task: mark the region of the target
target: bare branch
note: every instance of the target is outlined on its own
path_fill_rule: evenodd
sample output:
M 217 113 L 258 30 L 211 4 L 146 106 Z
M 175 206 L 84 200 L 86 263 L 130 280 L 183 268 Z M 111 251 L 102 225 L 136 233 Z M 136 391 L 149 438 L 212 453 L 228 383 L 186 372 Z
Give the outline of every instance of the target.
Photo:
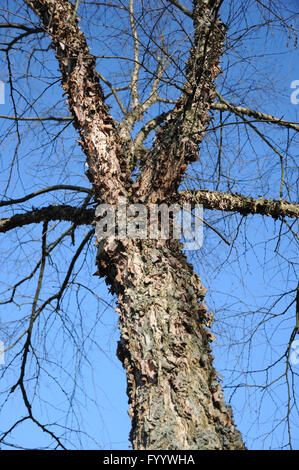
M 235 114 L 237 115 L 254 130 L 265 143 L 279 156 L 281 169 L 280 195 L 281 199 L 283 195 L 283 188 L 285 180 L 285 173 L 283 156 L 275 146 L 270 142 L 268 138 L 266 138 L 262 132 L 261 132 L 250 122 L 240 113 L 235 109 L 231 108 L 230 104 L 216 91 L 216 94 L 220 100 L 222 102 L 232 109 Z
M 278 118 L 271 115 L 247 108 L 239 106 L 236 106 L 231 103 L 227 103 L 223 102 L 216 102 L 211 104 L 211 109 L 222 111 L 228 111 L 235 112 L 239 114 L 243 114 L 258 119 L 258 120 L 267 122 L 271 124 L 276 124 L 299 132 L 299 125 L 295 123 Z
M 172 194 L 178 187 L 181 177 L 189 163 L 198 159 L 198 146 L 202 141 L 209 122 L 209 110 L 211 102 L 215 100 L 215 88 L 214 83 L 220 71 L 219 62 L 219 57 L 222 51 L 223 41 L 225 34 L 225 28 L 217 17 L 217 12 L 221 2 L 217 0 L 208 6 L 199 1 L 195 1 L 193 14 L 194 34 L 194 45 L 190 52 L 190 56 L 186 64 L 186 81 L 183 92 L 172 111 L 167 117 L 167 121 L 162 129 L 158 131 L 152 148 L 148 155 L 146 164 L 138 180 L 139 186 L 138 197 L 145 201 L 151 191 L 151 202 L 158 200 L 164 200 Z M 156 187 L 156 194 L 151 190 Z
M 8 289 L 11 293 L 10 298 L 7 300 L 0 302 L 0 305 L 4 305 L 9 303 L 14 302 L 14 298 L 17 290 L 19 286 L 20 286 L 25 282 L 31 279 L 35 274 L 39 267 L 41 263 L 41 258 L 37 263 L 34 268 L 30 273 Z M 76 227 L 76 224 L 73 224 L 65 231 L 52 243 L 47 247 L 47 256 L 49 256 L 52 251 L 60 244 L 65 237 L 72 235 L 72 234 Z M 15 345 L 26 333 L 26 330 L 14 343 L 5 349 L 5 351 L 12 349 Z
M 99 75 L 99 76 L 102 81 L 111 89 L 111 92 L 115 98 L 123 114 L 126 114 L 126 110 L 121 100 L 120 99 L 116 89 L 114 87 L 100 72 Z M 124 87 L 125 90 L 128 87 Z
M 139 43 L 137 30 L 135 22 L 134 11 L 134 0 L 129 0 L 129 11 L 130 21 L 132 32 L 134 43 L 134 62 L 135 60 L 134 67 L 131 82 L 131 93 L 133 101 L 133 107 L 137 107 L 139 104 L 138 81 L 140 68 L 139 61 Z
M 4 48 L 1 48 L 0 50 L 5 52 L 8 53 L 18 41 L 20 41 L 25 38 L 32 34 L 41 33 L 39 32 L 45 33 L 44 29 L 42 28 L 27 28 L 27 30 L 23 33 L 18 36 L 14 37 L 9 43 L 5 43 L 5 45 L 8 47 Z
M 89 194 L 93 192 L 90 189 L 82 187 L 71 185 L 55 185 L 50 187 L 39 190 L 29 194 L 21 198 L 17 199 L 12 199 L 5 201 L 0 201 L 0 207 L 7 206 L 15 204 L 17 204 L 25 202 L 33 198 L 45 193 L 57 190 L 68 190 L 87 193 Z
M 157 116 L 146 123 L 140 130 L 137 134 L 135 138 L 135 147 L 137 148 L 141 146 L 143 142 L 144 141 L 151 131 L 155 129 L 165 121 L 167 117 L 171 112 L 172 111 L 170 111 L 162 113 L 158 116 Z
M 46 249 L 46 239 L 48 223 L 46 220 L 43 225 L 42 240 L 42 252 L 39 277 L 36 290 L 32 306 L 29 325 L 27 331 L 27 335 L 26 340 L 23 347 L 23 352 L 20 373 L 19 379 L 11 389 L 11 394 L 15 391 L 17 387 L 20 387 L 21 392 L 24 403 L 28 413 L 29 418 L 39 427 L 45 432 L 55 439 L 57 443 L 61 448 L 65 449 L 64 445 L 61 443 L 60 439 L 45 426 L 40 423 L 33 415 L 32 410 L 32 406 L 29 400 L 26 389 L 24 384 L 25 372 L 27 362 L 27 358 L 31 347 L 32 347 L 31 341 L 33 326 L 35 321 L 37 317 L 37 313 L 36 309 L 42 285 L 46 261 L 47 254 Z
M 170 3 L 175 6 L 180 10 L 186 15 L 192 18 L 192 11 L 191 11 L 187 8 L 180 2 L 177 0 L 166 0 Z
M 14 116 L 0 115 L 0 119 L 3 119 L 17 121 L 55 121 L 59 122 L 72 121 L 74 118 L 70 116 L 69 118 L 68 116 L 64 117 L 47 116 L 41 117 L 24 117 Z

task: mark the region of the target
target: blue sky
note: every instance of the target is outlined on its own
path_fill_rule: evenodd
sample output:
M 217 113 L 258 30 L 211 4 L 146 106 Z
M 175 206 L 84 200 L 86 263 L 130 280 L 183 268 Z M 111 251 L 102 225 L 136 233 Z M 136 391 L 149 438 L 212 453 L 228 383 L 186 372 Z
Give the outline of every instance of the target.
M 240 216 L 205 212 L 203 216 L 232 242 L 230 248 L 208 228 L 204 227 L 204 244 L 202 250 L 187 253 L 208 289 L 207 306 L 216 313 L 213 329 L 218 342 L 213 345 L 216 370 L 222 374 L 226 397 L 232 403 L 236 422 L 250 448 L 281 448 L 288 442 L 287 401 L 287 386 L 296 388 L 296 384 L 277 379 L 285 371 L 285 362 L 280 360 L 275 367 L 268 367 L 283 355 L 295 322 L 295 304 L 282 314 L 293 301 L 298 259 L 292 236 L 279 221 L 260 216 L 250 216 L 239 226 Z M 30 396 L 34 398 L 34 410 L 42 422 L 64 434 L 70 448 L 129 449 L 129 423 L 125 374 L 115 354 L 118 340 L 117 316 L 114 310 L 115 302 L 103 281 L 93 276 L 95 251 L 92 239 L 76 265 L 76 276 L 71 277 L 73 296 L 66 293 L 61 311 L 56 315 L 50 308 L 43 313 L 36 325 L 37 354 L 39 361 L 31 355 L 27 378 Z M 222 63 L 223 74 L 218 81 L 218 89 L 227 100 L 297 122 L 299 105 L 291 104 L 291 82 L 299 78 L 298 55 L 286 33 L 273 25 L 265 32 L 252 28 L 247 38 L 235 39 L 243 28 L 261 22 L 256 6 L 248 7 L 245 15 L 232 3 L 234 11 L 224 2 L 223 21 L 230 26 L 228 43 Z M 75 141 L 76 133 L 70 125 L 53 123 L 19 123 L 18 130 L 7 120 L 1 118 L 1 197 L 7 185 L 9 167 L 16 151 L 17 158 L 6 196 L 15 198 L 51 184 L 74 184 L 89 187 L 84 173 L 84 157 Z M 232 125 L 236 118 L 223 113 L 225 121 L 222 177 L 218 189 L 279 199 L 280 165 L 278 155 L 251 130 L 245 131 L 243 125 Z M 15 78 L 15 104 L 19 114 L 34 116 L 36 111 L 40 114 L 69 115 L 60 88 L 57 64 L 52 51 L 37 51 L 32 58 L 33 77 L 26 72 L 31 50 L 27 45 L 20 53 L 11 53 Z M 91 49 L 98 56 L 97 69 L 111 80 L 127 78 L 117 75 L 132 73 L 127 62 L 100 59 L 103 52 L 121 56 L 132 51 L 129 37 L 125 50 L 118 45 L 117 28 L 122 24 L 122 12 L 93 15 L 93 22 L 84 20 L 86 4 L 80 12 L 82 28 L 92 37 Z M 0 236 L 0 245 L 3 255 L 0 292 L 4 291 L 14 281 L 16 272 L 23 276 L 34 267 L 40 256 L 41 225 Z M 201 161 L 190 167 L 184 185 L 215 189 L 215 158 L 220 135 L 210 131 L 201 147 Z M 41 302 L 57 289 L 66 272 L 67 263 L 89 228 L 78 228 L 73 247 L 70 236 L 65 238 L 62 248 L 53 252 L 41 294 Z M 255 124 L 282 151 L 289 168 L 284 196 L 291 200 L 296 200 L 295 133 L 264 124 Z M 16 298 L 17 304 L 0 305 L 0 319 L 4 335 L 8 333 L 7 321 L 18 321 L 30 313 L 30 296 L 36 287 L 37 278 L 33 278 Z M 49 444 L 49 438 L 33 424 L 25 421 L 6 440 L 9 447 L 43 448 Z M 68 191 L 44 195 L 16 207 L 15 212 L 42 205 L 64 202 L 76 205 L 81 204 L 84 196 Z M 1 430 L 5 430 L 25 413 L 20 395 L 17 391 L 7 402 L 1 393 Z M 181 42 L 182 32 L 176 30 L 174 22 L 167 30 L 178 66 L 184 63 L 186 45 Z M 3 56 L 1 79 L 6 83 L 6 102 L 0 106 L 0 115 L 14 115 L 13 103 L 8 93 L 8 70 Z M 19 363 L 16 359 L 4 377 L 0 366 L 0 376 L 4 391 L 8 391 L 18 377 Z M 291 402 L 293 408 L 290 422 L 294 448 L 299 449 L 299 440 L 296 406 Z M 68 224 L 52 224 L 48 237 L 49 244 L 68 228 Z M 116 29 L 115 36 L 111 39 L 99 23 L 112 21 Z M 174 99 L 177 93 L 166 86 L 160 90 Z M 119 111 L 110 97 L 112 115 L 118 120 Z M 151 109 L 150 116 L 164 110 L 166 105 L 162 104 Z M 183 19 L 183 26 L 190 34 L 192 30 L 189 19 Z M 6 353 L 6 364 L 11 360 L 19 349 Z M 24 12 L 19 10 L 13 21 L 21 22 Z M 46 72 L 40 73 L 40 63 L 46 57 Z M 293 379 L 298 381 L 298 365 L 293 367 Z M 271 389 L 262 388 L 266 379 L 274 384 Z M 71 429 L 80 429 L 81 433 L 71 439 Z M 27 107 L 25 99 L 37 101 L 33 107 Z M 290 292 L 277 302 L 278 296 L 285 292 Z M 39 45 L 45 48 L 48 44 L 46 39 Z M 43 379 L 36 385 L 37 373 Z M 219 117 L 214 111 L 216 128 Z M 280 241 L 280 232 L 288 232 Z M 18 132 L 23 143 L 18 145 Z M 2 218 L 8 213 L 2 208 Z M 69 431 L 61 431 L 64 424 Z

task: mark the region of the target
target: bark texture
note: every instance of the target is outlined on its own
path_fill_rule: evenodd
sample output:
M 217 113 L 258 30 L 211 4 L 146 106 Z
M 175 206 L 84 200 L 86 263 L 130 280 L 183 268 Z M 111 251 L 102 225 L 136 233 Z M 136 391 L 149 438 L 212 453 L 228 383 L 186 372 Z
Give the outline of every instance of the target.
M 113 293 L 117 294 L 120 319 L 121 340 L 119 344 L 118 355 L 127 371 L 129 400 L 132 425 L 131 439 L 134 449 L 243 449 L 244 444 L 233 422 L 230 408 L 225 405 L 220 384 L 212 364 L 210 342 L 214 336 L 206 329 L 210 320 L 203 302 L 205 289 L 182 253 L 181 246 L 173 242 L 118 240 L 109 237 L 99 241 L 97 257 L 98 275 L 105 277 Z M 115 204 L 120 195 L 128 196 L 128 202 L 154 203 L 174 200 L 181 178 L 189 163 L 198 158 L 198 146 L 202 140 L 209 121 L 209 109 L 215 98 L 214 82 L 220 70 L 219 65 L 225 29 L 217 17 L 221 0 L 194 0 L 192 16 L 195 32 L 190 57 L 186 65 L 186 82 L 183 93 L 163 126 L 157 131 L 155 141 L 135 183 L 131 182 L 119 135 L 104 102 L 95 63 L 74 15 L 74 6 L 66 0 L 24 0 L 41 18 L 51 38 L 62 73 L 62 85 L 67 95 L 68 105 L 74 117 L 74 123 L 80 134 L 80 144 L 87 157 L 88 175 L 93 184 L 97 201 Z
M 231 409 L 225 405 L 220 384 L 212 364 L 210 342 L 214 336 L 205 329 L 210 320 L 203 302 L 205 291 L 200 280 L 188 263 L 179 245 L 173 242 L 117 241 L 110 238 L 99 243 L 97 260 L 99 276 L 104 276 L 118 298 L 121 339 L 117 353 L 127 372 L 130 413 L 132 421 L 131 441 L 135 449 L 243 449 L 244 445 L 232 419 Z M 194 15 L 195 39 L 186 68 L 187 81 L 184 92 L 174 109 L 167 117 L 166 123 L 158 131 L 152 148 L 149 152 L 139 178 L 133 187 L 132 201 L 147 203 L 170 201 L 174 198 L 182 175 L 188 163 L 198 159 L 198 145 L 202 140 L 209 121 L 209 108 L 215 97 L 214 81 L 220 70 L 218 65 L 224 36 L 224 29 L 216 14 L 220 1 L 194 1 Z
M 285 200 L 268 200 L 262 197 L 260 199 L 256 199 L 238 194 L 231 194 L 205 190 L 195 190 L 193 191 L 183 191 L 179 193 L 179 199 L 180 203 L 193 203 L 202 204 L 205 209 L 218 210 L 229 212 L 237 212 L 245 216 L 252 214 L 259 214 L 273 217 L 275 219 L 282 217 L 299 218 L 299 205 Z
M 94 219 L 94 209 L 75 208 L 72 206 L 67 205 L 51 206 L 52 205 L 46 207 L 32 210 L 32 211 L 20 214 L 17 214 L 9 218 L 0 219 L 0 233 L 6 232 L 15 228 L 34 223 L 39 223 L 43 221 L 52 221 L 56 220 L 63 221 L 69 221 L 73 222 L 77 225 L 84 225 L 91 224 Z
M 67 0 L 24 0 L 40 17 L 48 34 L 50 35 L 62 75 L 61 79 L 63 88 L 66 94 L 68 106 L 74 118 L 73 122 L 80 135 L 78 142 L 86 156 L 86 161 L 88 168 L 86 173 L 89 179 L 93 183 L 96 200 L 113 204 L 118 196 L 127 194 L 125 187 L 129 182 L 121 147 L 120 139 L 107 105 L 105 105 L 103 92 L 99 82 L 99 74 L 95 67 L 95 59 L 91 54 L 83 33 L 78 26 L 78 22 L 75 13 L 75 6 Z
M 118 350 L 118 356 L 127 371 L 128 385 L 127 391 L 129 398 L 132 427 L 130 438 L 134 449 L 243 449 L 244 445 L 240 435 L 233 422 L 231 408 L 225 405 L 221 386 L 213 365 L 210 343 L 214 339 L 213 334 L 206 327 L 212 323 L 203 299 L 207 290 L 202 285 L 200 279 L 182 253 L 180 244 L 169 242 L 162 243 L 150 241 L 138 242 L 132 240 L 118 243 L 118 248 L 110 247 L 114 269 L 111 269 L 107 279 L 118 297 L 119 320 L 121 335 Z M 104 270 L 107 274 L 105 261 L 100 253 L 98 261 L 100 267 L 104 264 Z M 119 254 L 113 259 L 114 252 Z
M 182 95 L 172 111 L 167 116 L 166 121 L 156 133 L 156 138 L 152 148 L 149 152 L 144 166 L 134 188 L 137 201 L 149 202 L 168 201 L 172 199 L 181 181 L 181 177 L 185 171 L 188 164 L 198 159 L 198 147 L 203 139 L 210 120 L 209 110 L 212 103 L 215 99 L 215 81 L 220 71 L 219 63 L 226 31 L 224 26 L 218 18 L 218 10 L 221 2 L 217 0 L 198 0 L 194 2 L 193 16 L 194 34 L 194 45 L 191 49 L 189 59 L 186 64 L 186 81 Z

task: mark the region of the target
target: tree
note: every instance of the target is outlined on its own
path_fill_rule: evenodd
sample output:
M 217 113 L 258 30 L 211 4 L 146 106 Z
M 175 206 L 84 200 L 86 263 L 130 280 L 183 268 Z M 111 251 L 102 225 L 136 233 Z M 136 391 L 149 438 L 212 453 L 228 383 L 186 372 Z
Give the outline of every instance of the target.
M 222 78 L 220 63 L 258 28 L 254 23 L 228 37 L 229 27 L 220 20 L 222 8 L 233 26 L 239 17 L 232 4 L 219 0 L 195 0 L 184 4 L 176 0 L 153 0 L 149 2 L 97 2 L 57 0 L 26 0 L 15 3 L 13 12 L 3 9 L 4 46 L 13 115 L 1 115 L 6 124 L 12 118 L 14 127 L 7 127 L 6 138 L 13 136 L 15 147 L 13 153 L 9 142 L 6 149 L 13 154 L 0 204 L 10 212 L 0 223 L 1 233 L 19 233 L 20 227 L 43 223 L 38 259 L 29 258 L 23 247 L 27 241 L 36 244 L 36 231 L 18 241 L 29 270 L 14 282 L 8 281 L 2 305 L 15 304 L 25 314 L 21 319 L 17 313 L 4 328 L 6 353 L 15 351 L 3 373 L 17 367 L 18 374 L 6 392 L 8 398 L 20 392 L 27 413 L 2 432 L 2 444 L 25 421 L 30 420 L 45 432 L 58 448 L 67 448 L 67 439 L 50 425 L 45 425 L 36 415 L 37 386 L 30 387 L 28 371 L 34 363 L 36 379 L 43 373 L 42 355 L 36 352 L 34 334 L 43 331 L 45 344 L 48 340 L 47 327 L 58 318 L 76 345 L 78 340 L 68 321 L 66 301 L 69 287 L 77 294 L 79 312 L 83 301 L 82 290 L 91 290 L 88 279 L 85 286 L 75 281 L 78 263 L 89 263 L 94 226 L 86 233 L 79 227 L 102 223 L 95 207 L 115 207 L 121 199 L 134 208 L 165 204 L 202 204 L 205 209 L 238 214 L 236 236 L 246 215 L 261 214 L 281 221 L 277 245 L 283 236 L 297 239 L 292 220 L 298 218 L 299 206 L 293 202 L 295 182 L 293 147 L 298 124 L 233 102 L 232 93 L 246 97 L 254 82 L 242 85 L 242 77 L 235 77 L 235 83 L 225 85 L 230 66 L 228 61 Z M 120 334 L 117 355 L 126 371 L 132 428 L 130 438 L 134 449 L 244 449 L 245 445 L 233 419 L 231 407 L 225 403 L 220 378 L 214 367 L 211 345 L 215 337 L 210 330 L 212 318 L 204 302 L 206 290 L 179 240 L 172 238 L 99 237 L 97 231 L 96 278 L 104 278 L 117 302 Z M 240 2 L 241 10 L 250 10 L 257 3 L 264 21 L 260 28 L 283 28 L 291 41 L 296 42 L 294 18 L 290 8 L 284 16 L 274 2 Z M 248 175 L 258 168 L 245 194 L 238 194 L 244 187 L 236 175 L 242 173 L 243 145 L 247 152 L 251 142 L 252 134 L 257 136 L 275 161 L 272 167 L 257 157 L 246 163 Z M 20 153 L 26 130 L 24 123 L 41 146 L 27 155 L 35 182 L 33 192 L 12 197 L 22 183 L 28 189 Z M 298 324 L 289 333 L 286 350 L 280 354 L 288 366 L 284 375 L 289 386 L 286 423 L 291 447 L 291 409 L 297 405 L 291 395 L 289 377 L 297 378 L 288 360 Z M 38 98 L 50 88 L 57 93 L 61 84 L 70 115 L 60 114 L 66 105 L 51 99 L 42 116 Z M 86 175 L 91 185 L 87 188 L 81 181 L 82 165 L 76 166 L 77 147 L 67 141 L 75 136 L 71 124 L 79 136 L 78 143 L 86 159 Z M 232 126 L 238 134 L 240 125 L 244 126 L 245 136 L 233 156 L 224 146 L 236 147 L 226 129 Z M 30 208 L 20 205 L 38 196 L 46 197 L 54 193 L 58 202 Z M 287 137 L 287 148 L 283 151 L 271 134 L 274 125 Z M 74 249 L 63 277 L 63 259 L 67 258 L 66 240 L 70 235 Z M 113 118 L 106 103 L 113 97 L 121 113 Z M 87 38 L 92 42 L 95 33 L 102 44 L 95 54 L 90 51 Z M 255 196 L 256 190 L 265 190 L 267 182 L 274 188 L 268 198 Z M 29 314 L 26 295 L 33 280 L 35 287 Z M 284 314 L 294 305 L 295 287 L 282 291 L 293 299 Z M 223 243 L 229 243 L 220 229 L 212 228 Z M 20 72 L 15 69 L 22 56 L 27 59 Z M 29 84 L 22 92 L 17 83 L 24 78 Z M 54 169 L 56 183 L 49 186 L 48 180 Z M 103 26 L 91 24 L 97 13 Z M 261 327 L 275 315 L 270 310 Z M 218 91 L 228 86 L 227 99 Z M 60 76 L 56 77 L 53 62 L 59 66 Z M 49 145 L 51 156 L 45 157 L 44 149 Z M 57 272 L 55 286 L 51 286 L 53 272 Z M 212 184 L 210 189 L 203 189 L 204 180 Z M 103 64 L 114 58 L 112 69 Z M 16 299 L 24 285 L 23 300 Z M 12 260 L 12 249 L 8 247 L 7 258 Z M 295 263 L 287 259 L 291 272 Z M 81 10 L 83 26 L 78 25 Z M 36 116 L 26 116 L 30 109 Z

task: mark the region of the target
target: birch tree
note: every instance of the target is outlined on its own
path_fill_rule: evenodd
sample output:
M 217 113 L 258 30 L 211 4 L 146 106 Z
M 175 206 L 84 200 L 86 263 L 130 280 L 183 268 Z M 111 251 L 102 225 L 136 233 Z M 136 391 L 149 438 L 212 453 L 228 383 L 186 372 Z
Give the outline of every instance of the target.
M 148 210 L 155 205 L 200 205 L 224 221 L 228 216 L 236 235 L 247 216 L 272 219 L 280 222 L 277 245 L 284 236 L 294 244 L 297 237 L 294 223 L 298 217 L 299 207 L 295 199 L 295 138 L 299 123 L 269 113 L 266 106 L 255 110 L 245 103 L 253 82 L 226 83 L 232 59 L 239 61 L 238 46 L 253 31 L 265 28 L 275 36 L 275 28 L 282 30 L 291 48 L 296 48 L 295 16 L 291 7 L 284 14 L 278 2 L 237 2 L 244 15 L 254 7 L 260 15 L 258 24 L 248 22 L 246 29 L 230 33 L 229 24 L 223 24 L 223 14 L 234 24 L 240 14 L 234 4 L 221 0 L 196 0 L 185 2 L 169 0 L 98 2 L 59 0 L 23 0 L 1 9 L 2 48 L 7 75 L 7 86 L 12 112 L 0 115 L 5 127 L 4 149 L 8 153 L 0 205 L 6 211 L 0 221 L 5 257 L 13 259 L 13 250 L 6 240 L 12 233 L 23 254 L 21 273 L 3 287 L 1 307 L 15 307 L 10 318 L 1 318 L 6 361 L 2 376 L 10 378 L 2 407 L 19 392 L 27 412 L 2 431 L 1 442 L 5 445 L 18 427 L 30 420 L 49 437 L 50 447 L 68 449 L 68 440 L 58 427 L 43 422 L 38 415 L 38 385 L 31 386 L 31 377 L 37 382 L 43 371 L 43 354 L 37 353 L 36 335 L 42 332 L 46 344 L 48 325 L 57 320 L 77 345 L 76 333 L 70 326 L 66 299 L 71 289 L 78 297 L 78 313 L 83 302 L 82 290 L 88 291 L 100 301 L 103 278 L 116 301 L 120 337 L 116 354 L 126 371 L 129 412 L 132 424 L 130 440 L 134 449 L 245 449 L 245 443 L 236 425 L 231 407 L 225 400 L 220 376 L 215 369 L 212 344 L 215 340 L 211 312 L 205 301 L 207 290 L 180 240 L 171 237 L 139 238 L 109 234 L 102 238 L 95 229 L 100 220 L 96 207 L 119 207 L 119 200 Z M 288 445 L 292 448 L 293 381 L 296 377 L 289 360 L 298 325 L 292 312 L 295 321 L 279 359 L 287 367 L 282 375 L 289 387 L 285 420 L 288 431 Z M 246 191 L 236 175 L 246 167 L 242 147 L 249 151 L 253 136 L 259 140 L 269 154 L 267 164 L 257 158 L 248 162 L 248 174 L 258 169 Z M 231 244 L 223 230 L 211 225 L 204 215 L 204 225 L 225 245 Z M 285 313 L 296 307 L 296 287 L 283 289 L 281 295 L 291 299 Z M 86 264 L 90 277 L 83 285 L 75 281 L 79 265 Z M 231 125 L 243 142 L 236 143 L 226 131 Z M 261 327 L 276 315 L 270 309 L 260 323 Z M 49 88 L 54 90 L 48 102 L 39 101 Z M 285 255 L 290 274 L 295 269 L 295 262 Z M 30 242 L 34 256 L 30 259 L 25 245 Z M 39 144 L 32 152 L 28 136 Z M 54 286 L 50 273 L 57 273 Z M 240 61 L 240 77 L 245 62 Z M 34 295 L 27 293 L 34 285 Z M 261 386 L 267 388 L 272 384 L 265 382 Z M 27 86 L 17 85 L 22 79 Z

